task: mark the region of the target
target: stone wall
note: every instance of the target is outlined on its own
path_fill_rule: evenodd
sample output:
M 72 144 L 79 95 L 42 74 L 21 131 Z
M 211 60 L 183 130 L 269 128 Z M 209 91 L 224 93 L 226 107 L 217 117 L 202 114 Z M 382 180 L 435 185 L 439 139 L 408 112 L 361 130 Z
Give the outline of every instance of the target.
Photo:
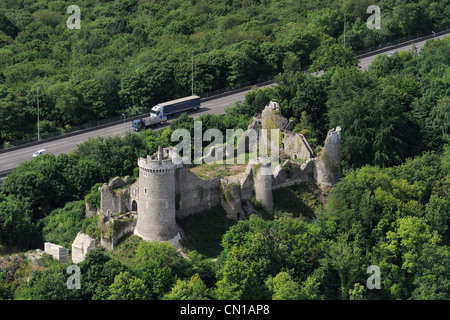
M 315 159 L 316 170 L 315 175 L 315 180 L 320 184 L 328 186 L 332 186 L 336 184 L 342 177 L 341 165 L 341 129 L 342 128 L 338 127 L 329 131 L 325 141 L 325 144 L 320 156 Z
M 55 259 L 63 263 L 64 263 L 68 262 L 69 258 L 69 250 L 59 245 L 53 244 L 54 243 L 45 242 L 44 245 L 44 252 L 50 255 Z
M 79 232 L 77 236 L 72 244 L 72 262 L 75 263 L 79 263 L 83 261 L 84 261 L 86 254 L 91 250 L 95 248 L 95 240 L 86 234 Z
M 261 202 L 264 207 L 268 210 L 273 210 L 273 205 L 272 186 L 273 178 L 272 167 L 270 162 L 261 161 L 257 161 L 253 166 L 252 170 L 253 174 L 254 184 L 255 199 Z
M 102 226 L 101 234 L 100 245 L 110 250 L 114 249 L 114 248 L 122 237 L 128 234 L 133 233 L 136 226 L 137 219 L 137 215 L 130 212 L 122 215 L 113 219 L 106 221 Z
M 228 219 L 236 220 L 243 219 L 244 215 L 243 209 L 241 205 L 242 200 L 241 195 L 241 186 L 239 182 L 231 177 L 225 177 L 220 180 L 221 185 L 220 186 L 220 204 L 227 214 Z
M 176 217 L 180 219 L 202 211 L 211 209 L 220 205 L 221 201 L 220 178 L 216 178 L 209 180 L 204 180 L 199 178 L 186 167 L 182 167 L 176 171 L 175 178 L 175 190 L 176 212 Z
M 130 191 L 126 186 L 132 184 L 136 180 L 128 176 L 123 180 L 118 177 L 114 178 L 109 184 L 104 184 L 101 188 L 101 205 L 100 209 L 104 216 L 109 217 L 113 216 L 116 213 L 124 213 L 131 210 Z
M 265 107 L 261 114 L 261 125 L 263 129 L 269 129 L 267 130 L 273 129 L 288 130 L 288 131 L 293 129 L 293 122 L 285 118 L 281 115 L 279 103 L 271 101 L 268 106 Z
M 293 160 L 299 159 L 303 159 L 305 160 L 313 158 L 314 154 L 305 137 L 301 133 L 287 132 L 282 133 L 283 137 L 282 139 L 283 145 L 283 149 L 284 153 L 289 155 Z
M 272 190 L 278 189 L 291 186 L 297 184 L 307 181 L 313 181 L 315 172 L 315 163 L 314 159 L 308 159 L 305 163 L 301 164 L 297 162 L 290 160 L 285 161 L 284 166 L 279 166 L 275 169 Z

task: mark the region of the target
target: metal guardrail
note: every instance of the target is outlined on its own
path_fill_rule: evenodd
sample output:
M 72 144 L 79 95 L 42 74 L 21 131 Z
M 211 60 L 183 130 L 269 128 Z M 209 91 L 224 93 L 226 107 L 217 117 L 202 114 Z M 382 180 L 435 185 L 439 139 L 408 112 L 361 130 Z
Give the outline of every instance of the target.
M 397 39 L 393 41 L 388 42 L 369 48 L 355 51 L 356 56 L 364 56 L 367 54 L 372 54 L 376 51 L 385 51 L 389 48 L 391 48 L 398 45 L 402 45 L 409 42 L 413 41 L 413 42 L 418 40 L 421 41 L 433 38 L 435 36 L 439 36 L 450 33 L 450 26 L 446 26 L 446 27 L 439 31 L 434 33 L 432 30 L 422 32 L 412 36 L 409 36 Z

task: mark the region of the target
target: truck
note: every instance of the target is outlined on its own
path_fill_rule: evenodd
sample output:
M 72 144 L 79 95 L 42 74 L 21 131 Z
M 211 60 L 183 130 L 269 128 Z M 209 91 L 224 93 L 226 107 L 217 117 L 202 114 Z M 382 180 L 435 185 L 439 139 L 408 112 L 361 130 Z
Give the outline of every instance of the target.
M 159 124 L 166 123 L 167 121 L 167 117 L 162 115 L 156 118 L 149 117 L 145 119 L 140 118 L 142 119 L 134 120 L 132 122 L 132 126 L 134 130 L 134 131 L 138 132 L 142 130 L 158 126 Z
M 140 131 L 147 128 L 154 127 L 167 122 L 168 118 L 180 115 L 180 114 L 200 108 L 200 97 L 194 95 L 192 96 L 186 97 L 158 104 L 151 109 L 149 117 L 145 119 L 140 119 L 132 121 L 132 126 L 135 131 Z

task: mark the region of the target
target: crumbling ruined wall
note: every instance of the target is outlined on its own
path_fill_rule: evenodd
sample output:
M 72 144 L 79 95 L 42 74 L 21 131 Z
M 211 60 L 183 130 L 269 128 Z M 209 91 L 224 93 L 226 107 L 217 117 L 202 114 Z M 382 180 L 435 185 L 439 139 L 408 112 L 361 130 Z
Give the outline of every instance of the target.
M 315 164 L 314 159 L 308 159 L 305 163 L 301 164 L 297 162 L 290 160 L 285 161 L 284 164 L 276 167 L 274 173 L 274 177 L 272 189 L 273 190 L 291 186 L 307 181 L 314 181 Z
M 95 249 L 95 240 L 85 233 L 79 232 L 77 236 L 72 244 L 72 262 L 75 263 L 79 263 L 83 261 L 84 261 L 86 254 L 91 250 Z
M 221 184 L 220 188 L 221 194 L 220 204 L 225 211 L 229 219 L 236 220 L 243 219 L 244 215 L 243 209 L 241 205 L 242 200 L 241 197 L 241 186 L 238 180 L 232 177 L 225 177 L 220 180 Z
M 305 160 L 313 158 L 314 153 L 306 139 L 303 135 L 304 134 L 287 131 L 283 133 L 282 141 L 283 145 L 283 152 L 288 155 L 294 160 L 299 159 L 303 159 Z
M 272 186 L 273 176 L 271 163 L 266 161 L 262 161 L 258 159 L 252 168 L 254 183 L 255 199 L 261 202 L 264 207 L 268 210 L 272 210 L 273 208 Z
M 342 128 L 338 127 L 329 131 L 326 138 L 324 147 L 319 157 L 315 159 L 315 164 L 316 168 L 315 175 L 315 180 L 320 184 L 328 186 L 332 186 L 336 184 L 342 177 L 341 160 L 341 129 Z
M 44 252 L 50 255 L 55 259 L 63 263 L 64 263 L 68 262 L 69 258 L 69 253 L 68 249 L 65 248 L 60 245 L 55 244 L 47 242 L 45 242 L 44 245 Z
M 265 107 L 261 114 L 261 127 L 268 130 L 273 129 L 288 130 L 288 131 L 292 130 L 294 122 L 285 118 L 281 115 L 279 103 L 271 101 L 268 106 Z
M 114 248 L 122 237 L 128 234 L 133 233 L 136 226 L 137 219 L 137 215 L 133 213 L 129 212 L 117 217 L 113 219 L 109 219 L 101 225 L 101 232 L 100 245 L 110 250 L 114 249 Z
M 220 178 L 216 178 L 209 180 L 204 180 L 198 177 L 190 171 L 188 167 L 183 167 L 178 169 L 175 175 L 175 185 L 176 217 L 180 219 L 202 211 L 211 209 L 220 205 L 221 201 L 220 192 L 221 185 L 220 182 Z
M 279 105 L 275 102 L 271 102 L 264 109 L 259 120 L 255 117 L 251 125 L 253 129 L 260 127 L 264 129 L 279 129 L 282 133 L 282 145 L 281 152 L 292 160 L 302 159 L 307 161 L 299 168 L 291 165 L 285 169 L 286 175 L 276 168 L 277 175 L 275 179 L 274 187 L 277 188 L 307 181 L 314 181 L 325 186 L 333 186 L 342 178 L 341 163 L 341 127 L 329 131 L 321 154 L 313 159 L 314 153 L 303 134 L 291 132 L 292 123 L 283 117 L 280 113 Z
M 100 209 L 105 217 L 112 217 L 116 213 L 124 213 L 131 210 L 130 189 L 125 187 L 135 182 L 135 179 L 128 176 L 123 180 L 119 177 L 114 178 L 109 184 L 104 184 L 101 188 L 101 202 Z

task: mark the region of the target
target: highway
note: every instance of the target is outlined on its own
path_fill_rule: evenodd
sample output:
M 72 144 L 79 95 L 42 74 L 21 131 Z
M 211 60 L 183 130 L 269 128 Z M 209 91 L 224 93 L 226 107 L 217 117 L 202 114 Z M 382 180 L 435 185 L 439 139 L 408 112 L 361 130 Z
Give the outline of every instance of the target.
M 375 54 L 377 55 L 370 56 L 359 60 L 359 65 L 361 68 L 361 70 L 366 71 L 369 67 L 372 62 L 379 54 Z M 412 44 L 408 44 L 396 49 L 393 49 L 388 52 L 396 51 L 398 52 L 407 51 L 411 50 L 413 46 Z M 414 42 L 414 44 L 418 51 L 419 51 L 424 47 L 425 43 L 428 40 L 421 40 L 423 41 Z M 447 36 L 447 34 L 439 36 L 436 36 L 436 39 L 441 39 L 446 36 Z
M 126 121 L 125 123 L 75 135 L 29 147 L 16 149 L 0 154 L 0 173 L 9 171 L 18 166 L 23 161 L 32 159 L 32 154 L 39 149 L 46 149 L 48 153 L 52 153 L 56 155 L 63 153 L 69 153 L 75 150 L 79 144 L 91 137 L 97 137 L 124 136 L 126 132 L 131 131 L 131 121 Z M 191 114 L 194 118 L 204 113 L 223 114 L 226 107 L 232 106 L 238 101 L 243 101 L 249 90 L 232 94 L 215 99 L 206 102 L 202 102 L 202 107 L 195 113 Z M 374 53 L 374 54 L 361 59 L 359 64 L 362 70 L 367 70 L 372 62 L 380 53 Z M 392 50 L 393 51 L 406 51 L 411 49 L 412 45 L 408 44 Z M 419 51 L 425 43 L 425 41 L 418 41 L 415 45 Z M 0 176 L 0 186 L 5 175 Z M 435 38 L 441 38 L 445 35 L 443 35 Z
M 36 146 L 33 146 L 14 150 L 0 154 L 0 172 L 11 170 L 19 165 L 23 161 L 32 159 L 32 154 L 39 149 L 46 149 L 48 153 L 56 155 L 63 153 L 69 153 L 77 148 L 77 145 L 88 139 L 90 137 L 109 137 L 117 135 L 123 137 L 128 132 L 133 132 L 131 125 L 131 121 L 127 121 L 124 123 L 92 131 L 49 142 L 45 142 Z M 229 106 L 233 106 L 236 101 L 244 100 L 245 96 L 249 91 L 242 91 L 244 92 L 237 93 L 205 102 L 202 102 L 201 108 L 196 112 L 189 114 L 195 118 L 205 113 L 218 114 L 225 114 L 225 108 Z

